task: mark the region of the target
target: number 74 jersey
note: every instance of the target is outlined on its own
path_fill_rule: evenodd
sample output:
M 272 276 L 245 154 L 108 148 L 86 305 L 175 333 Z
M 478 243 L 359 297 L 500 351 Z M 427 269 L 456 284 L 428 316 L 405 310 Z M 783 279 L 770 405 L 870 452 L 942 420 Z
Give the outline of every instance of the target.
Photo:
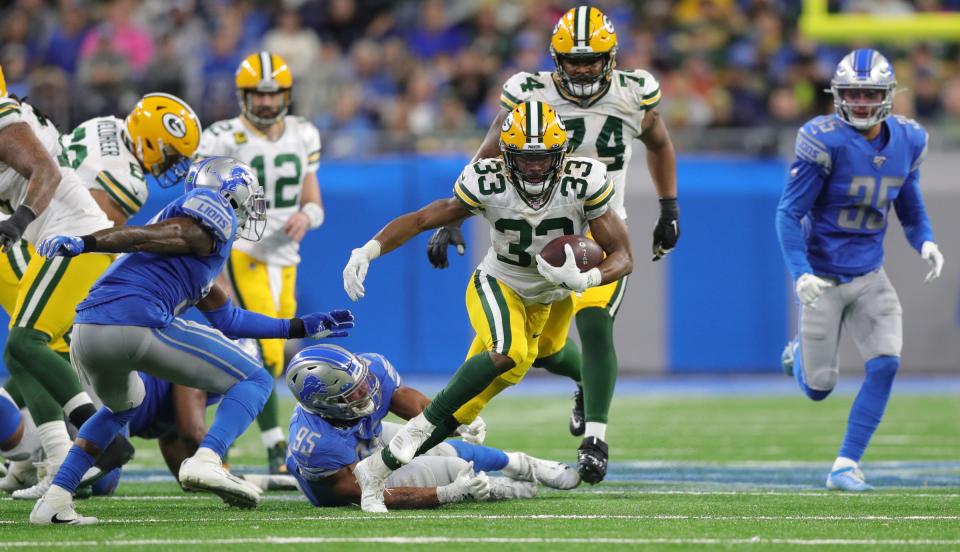
M 584 235 L 588 229 L 589 221 L 602 215 L 608 210 L 615 195 L 614 184 L 608 179 L 605 164 L 594 159 L 568 156 L 564 160 L 550 197 L 540 209 L 534 209 L 527 204 L 510 181 L 508 173 L 501 158 L 482 159 L 464 168 L 454 187 L 454 194 L 472 213 L 484 217 L 491 225 L 490 237 L 491 245 L 479 268 L 510 287 L 528 303 L 549 303 L 563 299 L 569 294 L 568 290 L 558 287 L 544 279 L 537 269 L 535 257 L 552 240 L 563 235 Z
M 631 157 L 633 140 L 641 135 L 641 124 L 645 114 L 659 104 L 661 97 L 659 82 L 648 72 L 641 70 L 628 71 L 614 70 L 609 88 L 604 94 L 587 105 L 582 105 L 561 94 L 551 72 L 527 73 L 517 73 L 504 83 L 500 98 L 501 106 L 508 111 L 524 101 L 539 100 L 553 106 L 565 125 L 568 135 L 571 154 L 599 160 L 606 164 L 608 175 L 614 185 L 616 193 L 611 206 L 624 220 L 628 217 L 623 205 L 627 169 Z

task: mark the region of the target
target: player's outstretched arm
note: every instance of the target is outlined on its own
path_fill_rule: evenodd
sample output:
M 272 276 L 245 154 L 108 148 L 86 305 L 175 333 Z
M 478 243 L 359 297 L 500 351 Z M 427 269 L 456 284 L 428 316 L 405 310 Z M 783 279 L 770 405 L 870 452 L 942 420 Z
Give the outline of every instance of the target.
M 193 219 L 188 217 L 175 217 L 156 223 L 143 226 L 128 226 L 107 228 L 86 236 L 56 236 L 43 240 L 37 247 L 38 253 L 45 257 L 65 256 L 70 257 L 90 252 L 116 253 L 149 252 L 164 255 L 209 255 L 213 250 L 215 242 L 212 234 Z
M 631 273 L 633 268 L 633 260 L 627 227 L 621 217 L 609 208 L 604 214 L 590 221 L 590 230 L 594 239 L 601 247 L 607 255 L 598 267 L 601 277 L 599 285 L 604 285 L 617 280 Z
M 433 267 L 442 269 L 448 267 L 448 246 L 454 245 L 459 255 L 464 255 L 466 244 L 461 230 L 462 220 L 437 229 L 428 242 L 427 253 L 428 259 Z M 499 134 L 504 120 L 509 113 L 505 110 L 501 110 L 490 126 L 479 149 L 470 162 L 474 163 L 480 159 L 499 157 L 501 154 L 499 147 Z
M 228 294 L 220 284 L 214 283 L 207 295 L 196 306 L 208 321 L 230 339 L 248 338 L 267 339 L 278 338 L 283 339 L 344 337 L 348 335 L 348 330 L 354 327 L 354 317 L 350 310 L 335 310 L 328 312 L 316 312 L 289 319 L 274 318 L 236 307 L 231 302 Z
M 389 509 L 416 509 L 433 508 L 444 504 L 461 502 L 468 499 L 485 500 L 489 497 L 490 490 L 488 477 L 483 473 L 474 473 L 472 462 L 463 468 L 452 483 L 438 487 L 389 487 L 384 494 L 385 504 Z M 330 491 L 342 502 L 359 504 L 362 494 L 353 472 L 357 463 L 341 469 L 325 479 Z
M 28 125 L 22 122 L 11 124 L 0 131 L 0 160 L 12 168 L 19 174 L 29 180 L 25 197 L 9 219 L 0 222 L 0 246 L 4 251 L 21 237 L 27 226 L 47 208 L 61 180 L 61 174 L 58 165 Z
M 677 181 L 676 170 L 676 154 L 671 138 L 658 110 L 650 110 L 645 116 L 641 124 L 641 133 L 640 140 L 645 144 L 648 168 L 660 201 L 661 213 L 653 234 L 653 260 L 656 261 L 662 258 L 675 247 L 680 235 Z
M 352 251 L 351 256 L 343 272 L 345 292 L 355 301 L 363 297 L 365 293 L 363 283 L 369 267 L 369 263 L 374 259 L 399 247 L 421 232 L 456 222 L 461 222 L 473 214 L 456 198 L 448 198 L 435 201 L 417 211 L 405 214 L 392 220 L 369 241 L 363 246 Z

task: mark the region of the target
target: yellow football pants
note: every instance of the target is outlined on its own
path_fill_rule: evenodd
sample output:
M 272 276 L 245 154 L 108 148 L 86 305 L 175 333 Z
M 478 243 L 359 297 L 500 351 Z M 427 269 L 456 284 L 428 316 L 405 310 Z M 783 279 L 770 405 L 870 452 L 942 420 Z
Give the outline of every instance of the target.
M 240 307 L 261 314 L 277 318 L 293 318 L 296 313 L 295 287 L 296 283 L 296 266 L 281 267 L 268 264 L 242 252 L 234 249 L 231 253 L 227 266 L 227 276 L 235 297 Z M 283 373 L 285 361 L 284 347 L 285 339 L 262 339 L 257 341 L 261 351 L 265 367 L 276 377 Z
M 466 305 L 471 324 L 476 333 L 466 358 L 470 358 L 484 351 L 492 351 L 510 357 L 515 364 L 513 368 L 495 379 L 489 386 L 454 413 L 455 418 L 462 423 L 471 423 L 492 398 L 508 387 L 516 384 L 521 380 L 538 357 L 552 355 L 560 351 L 566 341 L 568 330 L 573 313 L 573 302 L 569 298 L 550 304 L 525 304 L 518 294 L 498 280 L 477 269 L 466 289 Z

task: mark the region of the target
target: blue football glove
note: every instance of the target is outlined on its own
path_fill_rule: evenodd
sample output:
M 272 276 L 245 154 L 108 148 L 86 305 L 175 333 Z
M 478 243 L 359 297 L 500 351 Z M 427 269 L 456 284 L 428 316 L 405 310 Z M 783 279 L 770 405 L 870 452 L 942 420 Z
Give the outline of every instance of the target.
M 333 310 L 328 313 L 324 312 L 311 313 L 300 317 L 303 323 L 306 337 L 316 339 L 338 337 L 344 337 L 348 335 L 348 330 L 354 327 L 354 316 L 350 310 Z
M 37 248 L 37 252 L 42 256 L 51 259 L 57 256 L 72 257 L 76 256 L 84 252 L 84 243 L 81 237 L 59 235 L 42 240 Z

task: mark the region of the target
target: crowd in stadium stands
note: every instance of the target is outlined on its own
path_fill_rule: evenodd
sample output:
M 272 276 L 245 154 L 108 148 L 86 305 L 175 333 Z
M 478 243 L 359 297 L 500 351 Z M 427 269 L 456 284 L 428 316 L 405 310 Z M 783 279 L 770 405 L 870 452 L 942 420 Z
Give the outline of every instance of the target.
M 17 0 L 3 9 L 0 19 L 0 60 L 11 92 L 29 96 L 64 128 L 96 115 L 125 113 L 142 93 L 162 90 L 182 97 L 195 107 L 204 123 L 235 115 L 237 108 L 233 83 L 234 69 L 247 54 L 265 48 L 286 58 L 295 77 L 294 112 L 314 120 L 324 134 L 326 155 L 344 155 L 380 139 L 382 149 L 444 149 L 453 137 L 481 135 L 496 114 L 500 84 L 516 71 L 553 70 L 548 50 L 550 33 L 558 17 L 575 3 L 568 0 L 463 0 L 455 2 L 436 0 L 288 0 L 281 2 L 238 0 L 56 0 Z M 796 31 L 801 0 L 611 0 L 593 2 L 611 17 L 619 34 L 618 66 L 649 69 L 661 82 L 665 98 L 661 108 L 671 128 L 744 127 L 759 125 L 793 125 L 831 107 L 822 91 L 837 60 L 854 45 L 817 45 Z M 931 43 L 906 46 L 878 45 L 895 61 L 900 87 L 911 90 L 897 97 L 897 111 L 927 121 L 960 120 L 960 51 L 956 45 Z M 890 13 L 960 9 L 960 0 L 842 0 L 831 4 L 841 10 L 879 10 Z

